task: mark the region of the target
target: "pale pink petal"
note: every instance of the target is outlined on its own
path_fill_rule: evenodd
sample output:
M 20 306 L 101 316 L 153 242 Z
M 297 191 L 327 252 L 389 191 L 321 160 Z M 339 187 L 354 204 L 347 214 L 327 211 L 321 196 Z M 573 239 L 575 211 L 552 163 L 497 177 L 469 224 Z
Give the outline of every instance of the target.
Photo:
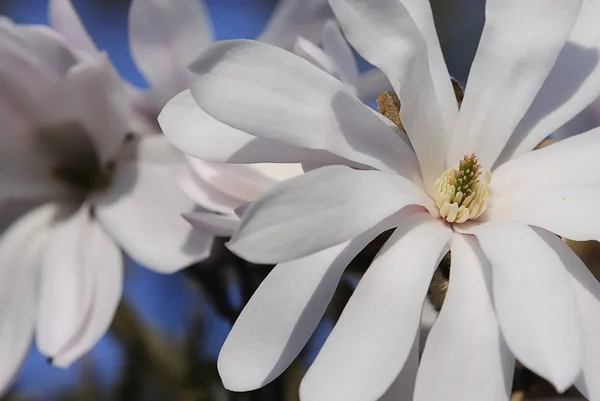
M 92 211 L 89 205 L 84 205 L 71 215 L 57 222 L 45 247 L 43 262 L 41 268 L 40 293 L 40 306 L 37 318 L 37 344 L 41 352 L 50 357 L 55 356 L 67 346 L 84 326 L 93 301 L 94 283 L 97 269 L 106 268 L 105 263 L 120 263 L 120 253 L 118 249 L 97 223 L 93 220 Z
M 101 161 L 105 162 L 112 160 L 116 157 L 117 151 L 123 144 L 126 134 L 130 132 L 130 122 L 127 118 L 132 115 L 123 83 L 111 64 L 106 53 L 84 63 L 83 62 L 72 68 L 67 76 L 67 83 L 72 104 L 74 115 L 86 129 L 96 148 Z
M 172 149 L 163 137 L 158 135 L 143 138 L 137 153 L 137 160 L 122 164 L 118 164 L 110 186 L 96 201 L 96 213 L 100 222 L 125 252 L 140 264 L 160 272 L 170 273 L 202 260 L 209 256 L 212 243 L 212 235 L 194 229 L 181 217 L 181 213 L 192 211 L 194 207 L 193 203 L 181 190 L 173 178 L 173 165 L 168 158 Z
M 55 204 L 46 204 L 25 215 L 12 225 L 0 238 L 0 269 L 2 276 L 0 299 L 0 353 L 4 359 L 0 369 L 0 393 L 5 393 L 15 378 L 30 346 L 34 331 L 35 318 L 38 306 L 37 287 L 39 276 L 39 269 L 43 255 L 43 248 L 48 237 L 48 228 L 61 209 Z
M 431 200 L 411 182 L 398 175 L 376 171 L 362 171 L 343 166 L 330 166 L 311 171 L 301 176 L 282 182 L 269 191 L 260 199 L 250 205 L 244 213 L 240 227 L 228 245 L 231 250 L 248 260 L 259 263 L 275 263 L 305 256 L 344 242 L 367 230 L 404 207 L 410 205 L 430 206 Z
M 448 166 L 456 165 L 463 156 L 475 152 L 484 166 L 491 168 L 521 119 L 526 113 L 553 67 L 560 52 L 568 39 L 579 12 L 583 0 L 536 0 L 524 2 L 520 0 L 488 0 L 486 4 L 486 21 L 478 49 L 469 76 L 465 96 L 456 125 L 447 161 Z
M 234 214 L 221 214 L 205 212 L 191 212 L 189 213 L 185 213 L 181 216 L 196 228 L 203 231 L 218 237 L 230 237 L 238 226 L 241 220 Z
M 427 213 L 412 213 L 404 219 L 364 275 L 333 330 L 304 378 L 300 388 L 300 396 L 303 401 L 322 400 L 335 401 L 376 400 L 385 394 L 401 371 L 411 351 L 419 330 L 422 307 L 433 272 L 448 250 L 452 231 L 439 220 L 434 219 Z
M 569 39 L 559 56 L 557 61 L 537 96 L 531 107 L 517 127 L 502 154 L 502 159 L 507 160 L 533 149 L 539 142 L 573 118 L 578 119 L 587 117 L 577 115 L 600 96 L 600 28 L 597 22 L 600 17 L 600 2 L 587 0 L 583 2 L 577 21 Z M 583 131 L 569 133 L 573 135 Z
M 384 170 L 397 172 L 411 178 L 418 176 L 418 168 L 413 150 L 397 137 L 396 133 L 374 115 L 371 109 L 347 91 L 341 82 L 300 57 L 279 48 L 255 41 L 223 41 L 213 47 L 191 67 L 197 75 L 191 92 L 201 108 L 220 121 L 253 135 L 279 141 L 306 148 L 324 150 L 350 160 Z
M 462 401 L 467 399 L 493 401 L 506 401 L 510 398 L 515 361 L 503 339 L 496 319 L 491 297 L 491 267 L 473 236 L 454 234 L 451 249 L 452 258 L 449 288 L 441 311 L 428 337 L 420 364 L 417 378 L 414 401 L 446 400 L 451 401 Z
M 159 115 L 158 120 L 163 132 L 175 146 L 184 152 L 194 157 L 210 161 L 236 163 L 257 163 L 264 162 L 297 163 L 307 160 L 324 160 L 333 159 L 333 156 L 286 144 L 278 141 L 255 137 L 244 132 L 224 124 L 216 120 L 201 109 L 192 96 L 190 90 L 185 90 L 174 97 L 168 102 Z
M 95 270 L 93 274 L 93 284 L 91 305 L 84 324 L 74 338 L 60 352 L 53 356 L 52 364 L 61 367 L 66 367 L 88 352 L 108 330 L 120 301 L 123 287 L 123 262 L 121 252 L 111 240 L 107 238 L 100 258 L 96 261 Z
M 219 372 L 226 388 L 235 391 L 247 391 L 261 387 L 280 375 L 298 355 L 314 331 L 334 293 L 343 272 L 347 265 L 369 242 L 386 229 L 392 227 L 387 221 L 353 239 L 297 260 L 278 264 L 261 284 L 240 315 L 221 350 L 218 362 Z
M 319 42 L 323 24 L 332 17 L 332 13 L 329 7 L 328 0 L 279 0 L 272 16 L 258 40 L 291 50 L 297 37 L 304 37 L 313 42 Z
M 70 45 L 85 55 L 92 56 L 99 52 L 97 48 L 83 24 L 71 1 L 72 0 L 49 0 L 49 14 L 50 26 L 63 35 Z
M 337 23 L 333 20 L 328 20 L 323 29 L 322 38 L 323 48 L 325 52 L 334 62 L 339 72 L 341 81 L 351 87 L 357 87 L 359 75 L 358 67 L 352 50 L 346 41 Z
M 538 229 L 538 234 L 555 250 L 562 260 L 570 275 L 570 280 L 573 285 L 584 327 L 586 345 L 583 366 L 583 371 L 575 383 L 579 391 L 589 400 L 596 400 L 600 395 L 600 384 L 597 379 L 600 369 L 600 345 L 598 341 L 600 330 L 600 323 L 596 317 L 600 311 L 600 284 L 590 271 L 573 251 L 559 238 L 551 233 Z
M 583 325 L 576 298 L 563 262 L 555 250 L 534 229 L 522 224 L 511 222 L 490 222 L 471 228 L 493 268 L 493 291 L 494 305 L 503 335 L 510 349 L 522 364 L 549 381 L 561 392 L 573 384 L 581 371 L 584 355 L 584 338 Z
M 402 104 L 401 118 L 418 158 L 426 185 L 428 189 L 445 169 L 445 158 L 450 140 L 450 129 L 456 117 L 457 109 L 448 73 L 442 59 L 439 45 L 434 40 L 430 47 L 430 31 L 435 32 L 429 4 L 423 1 L 373 0 L 331 0 L 332 7 L 348 40 L 359 53 L 369 62 L 379 68 L 386 74 L 399 97 Z
M 189 84 L 189 73 L 186 67 L 199 56 L 213 41 L 212 28 L 208 14 L 203 3 L 197 0 L 134 0 L 131 5 L 129 16 L 129 37 L 132 56 L 138 67 L 155 89 L 173 96 L 178 92 L 187 88 Z

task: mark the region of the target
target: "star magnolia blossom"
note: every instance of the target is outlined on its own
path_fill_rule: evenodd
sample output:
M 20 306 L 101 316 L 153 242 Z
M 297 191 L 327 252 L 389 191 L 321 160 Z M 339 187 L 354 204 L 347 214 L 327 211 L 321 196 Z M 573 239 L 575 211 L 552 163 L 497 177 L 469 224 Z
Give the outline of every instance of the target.
M 66 366 L 91 348 L 107 330 L 121 296 L 123 273 L 122 250 L 138 262 L 158 272 L 169 273 L 206 258 L 213 238 L 193 229 L 179 217 L 181 212 L 193 210 L 194 205 L 172 180 L 172 164 L 177 163 L 176 152 L 163 136 L 145 136 L 132 131 L 124 88 L 105 55 L 80 62 L 57 33 L 43 26 L 16 26 L 5 19 L 0 24 L 0 114 L 3 124 L 0 139 L 0 215 L 15 221 L 0 236 L 0 274 L 2 278 L 0 304 L 0 352 L 4 357 L 0 370 L 0 392 L 10 382 L 27 352 L 35 329 L 38 348 L 58 366 Z M 31 205 L 32 209 L 15 220 L 11 208 L 2 207 L 13 203 Z
M 144 92 L 130 87 L 128 93 L 142 127 L 158 132 L 157 117 L 167 100 L 189 87 L 191 75 L 187 68 L 190 63 L 206 51 L 214 42 L 213 31 L 208 13 L 202 1 L 194 0 L 134 0 L 131 5 L 129 17 L 129 42 L 134 61 L 149 83 L 151 88 Z M 235 209 L 256 198 L 276 182 L 302 173 L 301 165 L 283 166 L 275 164 L 230 167 L 208 161 L 190 159 L 188 163 L 174 172 L 178 183 L 189 197 L 205 210 L 184 216 L 195 226 L 218 236 L 230 236 L 239 222 Z M 259 40 L 286 48 L 291 48 L 297 36 L 301 35 L 311 40 L 318 40 L 322 25 L 333 15 L 326 0 L 284 0 L 279 2 Z M 85 57 L 92 57 L 99 53 L 97 48 L 86 31 L 70 0 L 50 0 L 49 12 L 51 25 L 65 36 L 69 43 Z M 203 130 L 216 132 L 229 129 L 205 113 L 198 116 Z M 183 107 L 192 99 L 188 92 L 184 91 L 173 99 L 174 103 Z M 377 77 L 373 77 L 365 86 L 377 85 Z
M 192 67 L 198 76 L 191 90 L 198 106 L 222 122 L 248 134 L 221 136 L 208 153 L 225 160 L 250 163 L 270 161 L 311 162 L 318 156 L 322 167 L 278 185 L 245 211 L 242 224 L 229 245 L 234 252 L 256 263 L 279 263 L 246 306 L 224 345 L 219 358 L 219 371 L 227 388 L 242 391 L 258 388 L 279 375 L 300 352 L 321 318 L 347 263 L 373 238 L 390 227 L 397 228 L 365 274 L 339 320 L 304 379 L 300 391 L 301 400 L 374 401 L 390 390 L 396 399 L 412 399 L 414 381 L 414 400 L 508 400 L 515 358 L 563 391 L 573 383 L 590 400 L 600 400 L 599 283 L 557 235 L 575 240 L 600 240 L 600 214 L 596 213 L 600 195 L 600 132 L 596 129 L 532 152 L 538 143 L 592 102 L 600 92 L 600 69 L 598 58 L 600 1 L 592 0 L 487 0 L 486 22 L 460 112 L 438 42 L 428 1 L 422 0 L 331 0 L 331 4 L 348 41 L 368 61 L 385 72 L 402 103 L 400 116 L 407 135 L 393 128 L 365 106 L 337 80 L 297 56 L 268 45 L 251 41 L 231 41 L 218 44 Z M 421 309 L 434 270 L 449 249 L 452 256 L 449 290 L 440 314 L 428 338 L 418 369 L 414 351 Z M 167 133 L 178 146 L 200 154 L 206 135 L 195 135 L 182 120 L 179 132 Z M 339 157 L 353 162 L 353 168 L 339 164 Z

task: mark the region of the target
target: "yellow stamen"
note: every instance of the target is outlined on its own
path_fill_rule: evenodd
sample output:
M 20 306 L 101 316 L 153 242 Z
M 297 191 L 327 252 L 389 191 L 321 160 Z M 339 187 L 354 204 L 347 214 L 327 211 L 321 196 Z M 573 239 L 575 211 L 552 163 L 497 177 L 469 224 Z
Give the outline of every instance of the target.
M 491 194 L 491 190 L 489 184 L 491 180 L 491 175 L 490 171 L 479 164 L 477 158 L 474 154 L 469 156 L 465 156 L 458 165 L 444 172 L 440 178 L 435 182 L 435 190 L 436 194 L 435 199 L 441 217 L 450 223 L 462 223 L 470 219 L 474 219 L 479 217 L 484 213 L 487 208 L 487 200 Z

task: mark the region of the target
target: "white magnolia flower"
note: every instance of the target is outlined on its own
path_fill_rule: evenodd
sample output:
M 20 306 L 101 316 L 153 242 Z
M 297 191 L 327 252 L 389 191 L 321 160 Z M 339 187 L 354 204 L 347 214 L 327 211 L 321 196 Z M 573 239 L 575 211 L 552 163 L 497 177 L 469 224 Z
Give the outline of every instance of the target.
M 36 205 L 33 209 L 16 220 L 0 235 L 0 271 L 2 287 L 0 301 L 0 353 L 4 356 L 0 371 L 0 392 L 11 381 L 27 351 L 34 331 L 39 349 L 58 366 L 66 366 L 91 348 L 107 330 L 121 296 L 123 276 L 122 250 L 138 262 L 158 272 L 169 273 L 206 258 L 213 238 L 193 229 L 180 216 L 180 212 L 193 210 L 194 205 L 172 180 L 173 149 L 163 136 L 143 136 L 131 131 L 127 100 L 120 80 L 104 54 L 80 63 L 56 32 L 44 27 L 21 27 L 4 20 L 0 24 L 0 118 L 3 124 L 0 133 L 0 205 L 19 203 Z M 13 210 L 0 208 L 0 216 Z
M 368 61 L 386 73 L 402 103 L 401 118 L 409 136 L 389 127 L 337 80 L 302 59 L 277 48 L 254 41 L 229 41 L 216 46 L 192 67 L 198 77 L 191 90 L 197 105 L 220 121 L 247 134 L 219 133 L 209 150 L 201 147 L 211 139 L 180 121 L 179 129 L 167 133 L 177 146 L 197 156 L 244 163 L 272 161 L 336 163 L 332 155 L 372 169 L 354 169 L 339 165 L 320 168 L 278 185 L 245 211 L 243 221 L 229 248 L 253 262 L 279 263 L 246 306 L 221 351 L 218 368 L 227 388 L 240 391 L 258 388 L 279 375 L 300 352 L 321 318 L 347 263 L 378 234 L 389 227 L 398 227 L 366 273 L 300 387 L 302 400 L 376 400 L 395 382 L 396 399 L 410 399 L 416 366 L 414 351 L 421 309 L 434 270 L 448 250 L 452 251 L 450 286 L 442 311 L 431 332 L 420 363 L 414 391 L 414 400 L 508 400 L 515 358 L 563 391 L 574 382 L 587 399 L 600 400 L 599 283 L 557 235 L 576 240 L 600 239 L 600 215 L 596 210 L 600 195 L 600 131 L 594 130 L 532 152 L 539 142 L 587 106 L 600 94 L 600 66 L 598 59 L 600 1 L 592 0 L 487 0 L 486 23 L 459 113 L 427 0 L 331 0 L 348 42 Z
M 294 47 L 294 52 L 323 70 L 334 76 L 347 86 L 348 90 L 366 102 L 385 91 L 391 90 L 391 86 L 386 76 L 377 68 L 360 75 L 356 60 L 352 51 L 339 28 L 338 24 L 333 20 L 328 20 L 323 27 L 321 39 L 322 48 L 310 41 L 302 37 L 297 37 Z

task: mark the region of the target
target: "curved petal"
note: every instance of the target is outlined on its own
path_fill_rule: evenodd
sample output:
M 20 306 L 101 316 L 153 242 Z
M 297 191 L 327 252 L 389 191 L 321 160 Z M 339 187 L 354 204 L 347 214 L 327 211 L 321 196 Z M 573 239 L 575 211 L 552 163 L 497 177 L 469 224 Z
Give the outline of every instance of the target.
M 0 238 L 0 272 L 2 276 L 0 296 L 0 351 L 4 361 L 0 367 L 0 393 L 4 394 L 16 376 L 30 346 L 34 331 L 35 318 L 38 306 L 37 289 L 37 282 L 39 278 L 39 267 L 43 259 L 43 248 L 48 237 L 48 228 L 60 210 L 56 204 L 46 204 L 35 209 L 22 217 L 9 228 Z
M 544 187 L 565 185 L 572 186 L 593 186 L 600 185 L 600 161 L 597 151 L 600 147 L 600 128 L 575 136 L 558 142 L 515 158 L 502 165 L 493 173 L 491 187 L 495 197 L 519 199 L 522 195 L 531 189 Z
M 315 44 L 302 37 L 298 37 L 294 43 L 294 53 L 303 58 L 322 70 L 339 79 L 336 75 L 337 72 L 336 67 L 333 61 L 325 51 Z
M 166 151 L 161 147 L 169 144 L 161 136 L 143 138 L 146 141 L 157 142 L 152 145 L 148 143 L 148 150 L 138 149 L 138 160 L 117 166 L 111 185 L 96 201 L 96 215 L 105 228 L 128 255 L 142 265 L 163 273 L 170 273 L 209 257 L 213 237 L 206 233 L 194 229 L 181 217 L 181 213 L 193 210 L 194 206 L 191 200 L 182 192 L 173 178 L 173 164 L 161 162 L 161 152 Z
M 156 90 L 173 95 L 189 86 L 189 74 L 187 67 L 193 61 L 213 42 L 211 23 L 203 3 L 196 0 L 163 1 L 159 0 L 132 0 L 129 16 L 129 38 L 132 57 L 138 67 Z
M 506 197 L 494 203 L 488 214 L 490 220 L 508 220 L 515 221 L 525 224 L 543 228 L 563 237 L 577 241 L 595 240 L 600 241 L 600 213 L 598 213 L 598 204 L 600 204 L 600 186 L 575 186 L 563 185 L 528 189 L 518 197 Z
M 360 100 L 348 93 L 341 82 L 300 57 L 279 48 L 255 41 L 222 41 L 213 47 L 191 67 L 197 75 L 191 92 L 201 108 L 220 121 L 253 135 L 276 140 L 304 148 L 325 150 L 344 158 L 380 169 L 397 172 L 411 178 L 419 174 L 414 154 L 410 148 Z
M 85 55 L 93 55 L 100 53 L 83 24 L 71 1 L 72 0 L 49 0 L 49 22 L 52 27 L 63 35 L 70 45 Z
M 124 85 L 105 53 L 95 58 L 79 64 L 71 69 L 67 76 L 67 83 L 72 104 L 74 115 L 85 127 L 96 148 L 98 154 L 102 162 L 112 160 L 116 155 L 118 149 L 122 146 L 125 136 L 130 130 L 129 121 L 127 117 L 132 115 L 127 98 Z
M 554 65 L 571 32 L 581 7 L 582 0 L 538 0 L 525 2 L 518 0 L 488 0 L 486 4 L 486 21 L 478 49 L 468 78 L 467 89 L 456 124 L 447 161 L 448 167 L 455 165 L 465 154 L 476 153 L 483 165 L 491 168 L 520 121 L 528 110 Z
M 447 70 L 443 61 L 437 39 L 432 40 L 435 46 L 428 41 L 430 29 L 435 33 L 430 7 L 425 1 L 371 0 L 332 0 L 331 5 L 349 42 L 369 62 L 379 68 L 386 74 L 399 97 L 402 104 L 401 119 L 417 155 L 428 191 L 436 180 L 445 169 L 445 158 L 450 140 L 449 133 L 456 117 L 457 108 Z
M 501 162 L 524 153 L 532 149 L 550 134 L 558 129 L 565 123 L 573 118 L 578 119 L 577 115 L 600 96 L 600 28 L 597 23 L 600 13 L 600 3 L 593 1 L 584 1 L 574 28 L 568 41 L 560 54 L 556 63 L 530 108 L 517 127 L 502 153 Z M 574 131 L 571 135 L 578 133 Z
M 386 392 L 378 401 L 397 401 L 412 400 L 415 386 L 415 381 L 419 364 L 419 351 L 420 343 L 419 336 L 417 336 L 407 359 L 401 371 L 398 375 L 395 380 Z
M 364 103 L 374 98 L 384 92 L 393 90 L 388 78 L 381 70 L 374 68 L 360 75 L 357 87 L 358 96 Z
M 555 250 L 532 228 L 518 223 L 508 222 L 490 222 L 475 227 L 471 230 L 478 238 L 482 249 L 493 266 L 493 289 L 494 305 L 503 335 L 509 347 L 517 359 L 530 369 L 553 384 L 560 393 L 566 390 L 577 378 L 582 368 L 584 349 L 583 327 L 574 292 L 565 270 L 565 265 Z
M 52 364 L 61 367 L 67 367 L 95 346 L 102 336 L 107 332 L 112 321 L 116 310 L 121 298 L 123 287 L 123 262 L 121 252 L 112 241 L 108 240 L 103 250 L 101 261 L 93 273 L 93 283 L 91 305 L 84 324 L 74 338 L 57 354 L 53 356 Z
M 57 223 L 45 248 L 41 274 L 40 294 L 40 307 L 37 323 L 37 343 L 41 352 L 50 357 L 57 355 L 74 339 L 85 324 L 92 304 L 96 272 L 100 269 L 111 268 L 104 265 L 119 262 L 120 254 L 118 249 L 93 218 L 89 205 L 84 205 L 73 215 Z
M 346 41 L 337 23 L 333 20 L 328 20 L 323 28 L 322 39 L 323 50 L 334 62 L 340 75 L 340 80 L 348 86 L 356 88 L 358 84 L 359 73 L 357 63 L 351 48 Z
M 174 145 L 185 153 L 197 158 L 213 162 L 248 163 L 274 162 L 279 163 L 300 163 L 304 161 L 335 159 L 332 155 L 317 152 L 268 139 L 255 137 L 218 121 L 201 109 L 193 98 L 190 90 L 185 90 L 174 97 L 166 104 L 158 117 L 158 121 L 164 133 Z
M 258 38 L 261 42 L 269 43 L 286 49 L 291 50 L 297 37 L 304 37 L 315 43 L 319 41 L 323 24 L 333 16 L 329 7 L 328 0 L 282 0 L 277 2 L 277 5 L 270 20 L 262 33 Z
M 184 213 L 182 217 L 196 228 L 218 237 L 231 237 L 233 233 L 240 223 L 240 219 L 234 214 L 221 214 L 202 212 L 192 212 L 188 213 Z
M 241 224 L 228 246 L 234 252 L 251 261 L 259 263 L 276 263 L 305 256 L 344 242 L 365 231 L 406 206 L 411 205 L 429 206 L 431 200 L 412 183 L 401 176 L 377 171 L 361 171 L 342 166 L 330 166 L 314 170 L 279 184 L 250 206 L 243 214 Z
M 379 399 L 388 390 L 402 369 L 412 349 L 419 329 L 423 304 L 434 270 L 446 252 L 453 232 L 439 220 L 433 218 L 427 213 L 413 213 L 404 219 L 379 253 L 361 280 L 330 335 L 301 383 L 300 396 L 302 400 L 354 401 Z
M 428 337 L 419 367 L 414 397 L 414 401 L 425 401 L 436 400 L 459 401 L 467 399 L 493 401 L 506 401 L 510 398 L 515 361 L 503 339 L 496 318 L 491 297 L 491 267 L 473 236 L 454 233 L 451 249 L 452 258 L 449 288 L 441 311 Z
M 344 270 L 356 255 L 372 240 L 391 225 L 387 221 L 353 239 L 305 257 L 288 262 L 278 264 L 261 284 L 240 315 L 221 350 L 218 362 L 219 372 L 226 388 L 235 391 L 249 391 L 263 386 L 281 374 L 298 355 L 309 339 L 322 317 L 333 295 Z

